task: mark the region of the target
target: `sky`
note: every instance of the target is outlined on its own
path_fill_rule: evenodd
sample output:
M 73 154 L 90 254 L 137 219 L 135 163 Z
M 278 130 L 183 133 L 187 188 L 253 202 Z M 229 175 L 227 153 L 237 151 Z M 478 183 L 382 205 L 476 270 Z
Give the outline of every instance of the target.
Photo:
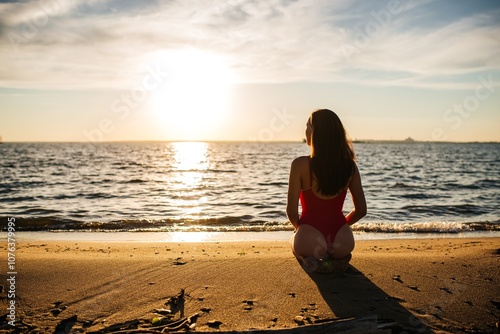
M 41 0 L 37 1 L 0 1 L 0 135 L 3 141 L 74 141 L 89 142 L 143 140 L 185 140 L 300 141 L 304 136 L 305 123 L 313 110 L 330 108 L 339 115 L 350 137 L 355 140 L 401 140 L 408 137 L 424 141 L 500 141 L 500 0 L 376 0 L 370 1 L 348 0 L 144 0 Z

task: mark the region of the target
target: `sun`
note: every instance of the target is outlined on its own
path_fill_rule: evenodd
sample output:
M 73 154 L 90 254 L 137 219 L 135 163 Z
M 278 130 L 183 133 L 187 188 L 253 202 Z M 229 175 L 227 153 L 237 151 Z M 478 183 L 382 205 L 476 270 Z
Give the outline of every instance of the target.
M 227 114 L 229 106 L 231 89 L 233 80 L 229 67 L 222 56 L 195 49 L 187 49 L 183 50 L 158 52 L 151 59 L 167 73 L 165 82 L 157 89 L 152 92 L 151 107 L 155 119 L 167 132 L 168 139 L 185 140 L 202 140 L 214 135 L 221 130 L 218 126 Z

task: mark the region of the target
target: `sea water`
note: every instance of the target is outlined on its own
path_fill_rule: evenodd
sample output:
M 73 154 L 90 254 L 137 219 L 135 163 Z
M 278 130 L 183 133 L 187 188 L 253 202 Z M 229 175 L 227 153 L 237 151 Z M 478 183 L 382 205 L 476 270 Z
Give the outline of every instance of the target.
M 293 158 L 311 153 L 309 147 L 302 143 L 192 142 L 122 142 L 118 143 L 3 143 L 0 147 L 0 220 L 6 222 L 8 217 L 15 217 L 18 231 L 119 231 L 182 232 L 186 231 L 215 232 L 292 231 L 292 227 L 287 220 L 285 212 L 289 169 Z M 368 215 L 352 227 L 355 231 L 381 233 L 451 233 L 477 231 L 500 231 L 499 191 L 500 187 L 500 143 L 366 142 L 354 144 L 368 206 Z M 344 207 L 346 213 L 353 208 L 348 194 Z

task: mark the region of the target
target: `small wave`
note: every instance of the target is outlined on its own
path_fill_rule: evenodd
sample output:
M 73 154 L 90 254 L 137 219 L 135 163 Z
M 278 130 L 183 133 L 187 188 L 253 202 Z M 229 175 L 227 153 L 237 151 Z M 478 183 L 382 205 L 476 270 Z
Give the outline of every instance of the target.
M 116 182 L 114 180 L 110 179 L 104 179 L 100 180 L 90 181 L 89 184 L 103 184 Z
M 36 197 L 30 196 L 17 196 L 19 197 L 1 198 L 0 197 L 0 202 L 20 202 L 31 201 L 35 201 L 36 199 Z
M 17 214 L 24 215 L 45 215 L 56 214 L 60 214 L 61 212 L 57 210 L 48 209 L 36 208 L 28 208 L 17 213 Z
M 51 216 L 31 218 L 16 217 L 16 225 L 19 231 L 67 231 L 138 232 L 146 231 L 169 232 L 176 232 L 180 231 L 189 232 L 222 232 L 253 231 L 257 232 L 274 231 L 292 231 L 294 227 L 287 221 L 274 221 L 258 220 L 248 214 L 243 216 L 231 216 L 200 219 L 127 219 L 107 221 L 90 221 L 64 218 L 56 216 Z M 355 232 L 385 233 L 454 233 L 478 231 L 500 231 L 500 220 L 493 222 L 375 222 L 358 223 L 352 226 Z M 8 217 L 0 217 L 3 221 Z M 44 211 L 47 215 L 51 210 Z
M 60 200 L 69 199 L 73 199 L 77 197 L 78 196 L 70 195 L 60 194 L 62 195 L 57 195 L 52 197 L 51 199 Z
M 440 186 L 441 189 L 448 190 L 474 190 L 479 189 L 481 188 L 480 184 L 475 183 L 473 184 L 469 184 L 449 183 L 445 183 Z
M 281 210 L 270 210 L 266 211 L 260 212 L 259 216 L 272 217 L 274 218 L 275 217 L 277 218 L 282 216 L 283 215 L 283 211 Z
M 388 188 L 412 188 L 412 186 L 406 184 L 401 182 L 398 182 Z
M 411 205 L 402 207 L 403 210 L 407 210 L 413 213 L 422 213 L 442 215 L 452 214 L 469 215 L 476 215 L 486 213 L 483 207 L 478 206 L 470 204 L 463 204 L 461 205 L 435 205 L 431 206 L 421 205 Z
M 260 204 L 256 204 L 251 206 L 254 208 L 259 209 L 270 209 L 275 207 L 276 206 L 268 205 Z M 281 212 L 282 214 L 282 211 L 278 211 Z
M 422 193 L 415 193 L 413 194 L 406 194 L 398 195 L 398 197 L 406 198 L 409 199 L 430 199 L 439 198 L 442 196 L 433 195 Z
M 498 180 L 488 179 L 484 179 L 477 182 L 476 185 L 481 188 L 489 188 L 496 189 L 500 188 L 500 181 Z
M 15 187 L 4 188 L 3 189 L 1 184 L 0 187 L 0 195 L 3 194 L 11 193 L 14 188 Z M 1 198 L 0 200 L 1 202 Z
M 366 172 L 362 175 L 366 177 L 371 176 L 379 176 L 385 174 L 381 172 L 377 172 L 369 171 L 367 172 Z
M 3 169 L 14 168 L 14 169 L 18 167 L 18 165 L 16 163 L 12 162 L 4 162 L 0 164 L 0 167 Z
M 122 182 L 125 183 L 144 183 L 148 182 L 148 181 L 140 179 L 131 179 L 133 180 L 129 180 Z
M 422 222 L 418 223 L 414 222 L 400 223 L 380 222 L 382 223 L 358 223 L 352 226 L 354 231 L 361 232 L 395 233 L 454 233 L 476 231 L 500 231 L 500 225 L 497 223 L 486 222 L 476 223 L 450 222 Z
M 88 221 L 49 216 L 48 217 L 26 218 L 16 218 L 16 225 L 19 231 L 133 231 L 137 232 L 144 231 L 207 231 L 214 232 L 237 231 L 279 231 L 291 229 L 291 225 L 286 222 L 270 222 L 258 220 L 253 221 L 249 220 L 252 216 L 210 218 L 202 219 L 162 219 L 158 220 L 142 219 L 131 219 L 107 221 Z M 47 214 L 53 210 L 45 210 Z M 8 217 L 0 217 L 4 220 Z
M 257 184 L 260 186 L 276 186 L 283 187 L 288 186 L 288 183 L 286 182 L 262 182 Z
M 111 198 L 115 198 L 116 196 L 111 194 L 105 193 L 101 193 L 102 192 L 98 193 L 80 194 L 77 196 L 82 196 L 87 199 L 98 199 Z
M 16 184 L 18 187 L 25 188 L 35 188 L 41 186 L 45 186 L 45 182 L 39 181 L 21 181 Z
M 215 173 L 237 173 L 237 171 L 235 170 L 218 169 L 217 169 L 209 169 L 205 170 L 206 172 Z M 198 171 L 197 169 L 196 171 Z

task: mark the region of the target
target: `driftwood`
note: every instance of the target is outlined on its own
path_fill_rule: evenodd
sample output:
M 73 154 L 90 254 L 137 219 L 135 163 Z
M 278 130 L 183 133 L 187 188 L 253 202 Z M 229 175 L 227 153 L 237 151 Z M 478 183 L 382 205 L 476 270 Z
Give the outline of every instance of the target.
M 360 318 L 337 319 L 324 321 L 320 323 L 305 325 L 294 328 L 280 329 L 271 329 L 236 331 L 196 331 L 196 333 L 208 333 L 231 334 L 241 333 L 254 334 L 312 334 L 316 333 L 326 334 L 330 333 L 335 334 L 390 334 L 392 330 L 388 327 L 395 324 L 391 323 L 380 324 L 377 320 L 377 316 L 369 316 Z M 171 324 L 160 327 L 145 329 L 137 329 L 111 332 L 115 334 L 147 333 L 158 334 L 162 333 L 177 334 L 189 332 L 188 326 L 183 328 L 187 331 L 180 330 L 188 323 L 189 318 L 178 320 L 175 327 Z

